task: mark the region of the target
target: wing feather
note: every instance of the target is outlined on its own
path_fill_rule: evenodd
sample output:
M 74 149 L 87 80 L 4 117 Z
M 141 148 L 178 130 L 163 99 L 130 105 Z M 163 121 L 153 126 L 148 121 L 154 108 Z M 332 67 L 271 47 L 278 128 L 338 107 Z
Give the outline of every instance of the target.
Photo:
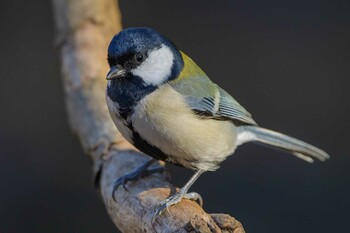
M 236 119 L 244 123 L 251 125 L 256 125 L 256 123 L 253 119 L 250 113 L 243 107 L 230 95 L 224 90 L 219 87 L 218 86 L 221 95 L 220 96 L 220 100 L 219 109 L 217 114 L 225 118 Z
M 231 120 L 238 124 L 256 125 L 256 123 L 249 112 L 243 107 L 230 95 L 224 90 L 212 82 L 208 77 L 192 60 L 183 53 L 182 54 L 186 66 L 180 74 L 180 77 L 174 80 L 169 83 L 173 88 L 184 96 L 189 107 L 197 114 L 201 117 L 208 117 L 219 120 Z

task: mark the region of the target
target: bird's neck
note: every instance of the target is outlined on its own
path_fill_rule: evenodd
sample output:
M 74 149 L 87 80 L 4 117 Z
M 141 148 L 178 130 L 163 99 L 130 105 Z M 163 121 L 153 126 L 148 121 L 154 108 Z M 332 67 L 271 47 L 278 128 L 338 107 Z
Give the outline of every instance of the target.
M 142 100 L 146 96 L 156 90 L 158 87 L 150 85 L 146 85 L 137 77 L 126 77 L 128 78 L 123 78 L 112 80 L 111 79 L 107 87 L 107 94 L 110 99 L 118 105 L 118 109 L 120 117 L 127 119 L 129 115 L 133 113 L 134 108 L 140 100 Z
M 181 51 L 180 51 L 184 64 L 186 64 L 181 70 L 181 71 L 176 79 L 171 80 L 171 83 L 178 83 L 185 79 L 189 77 L 207 77 L 207 76 L 203 70 L 189 57 L 184 53 Z

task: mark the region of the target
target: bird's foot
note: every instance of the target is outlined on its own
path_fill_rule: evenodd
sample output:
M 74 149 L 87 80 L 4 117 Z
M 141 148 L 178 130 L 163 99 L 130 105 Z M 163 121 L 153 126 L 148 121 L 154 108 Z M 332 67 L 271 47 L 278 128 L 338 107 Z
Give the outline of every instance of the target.
M 140 179 L 151 175 L 155 173 L 160 173 L 165 171 L 164 167 L 158 167 L 150 169 L 147 168 L 157 160 L 150 160 L 138 168 L 134 171 L 123 176 L 116 180 L 113 186 L 112 196 L 115 202 L 115 196 L 114 194 L 117 189 L 121 186 L 126 190 L 127 190 L 126 185 L 129 181 L 136 181 Z
M 203 205 L 203 200 L 201 196 L 197 193 L 196 192 L 186 193 L 180 189 L 181 190 L 177 193 L 169 197 L 160 203 L 156 209 L 156 212 L 154 217 L 159 216 L 163 214 L 165 210 L 169 211 L 168 209 L 169 207 L 178 203 L 184 198 L 185 199 L 187 199 L 195 201 L 201 206 Z

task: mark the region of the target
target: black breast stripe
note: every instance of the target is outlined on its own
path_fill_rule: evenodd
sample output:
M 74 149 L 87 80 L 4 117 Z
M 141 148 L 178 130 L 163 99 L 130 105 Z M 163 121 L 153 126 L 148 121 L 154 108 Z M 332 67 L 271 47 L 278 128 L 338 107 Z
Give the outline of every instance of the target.
M 183 166 L 173 161 L 169 161 L 168 158 L 172 156 L 170 156 L 166 154 L 157 147 L 150 144 L 145 140 L 141 137 L 139 133 L 135 131 L 131 123 L 130 125 L 129 123 L 128 127 L 132 132 L 132 140 L 135 147 L 144 153 L 154 158 L 154 159 L 161 160 L 171 163 L 175 165 L 181 166 Z

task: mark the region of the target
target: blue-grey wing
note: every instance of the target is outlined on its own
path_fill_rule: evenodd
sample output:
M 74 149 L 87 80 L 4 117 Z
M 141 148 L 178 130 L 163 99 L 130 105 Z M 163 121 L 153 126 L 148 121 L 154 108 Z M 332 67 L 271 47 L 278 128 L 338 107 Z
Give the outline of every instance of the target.
M 241 124 L 256 125 L 256 123 L 253 119 L 250 113 L 243 107 L 230 95 L 224 90 L 217 85 L 211 82 L 211 80 L 207 77 L 200 77 L 191 77 L 172 84 L 173 88 L 184 96 L 188 105 L 198 116 L 203 117 L 209 117 L 214 119 L 223 120 L 232 120 L 237 124 Z
M 232 119 L 245 124 L 253 125 L 257 125 L 257 124 L 253 119 L 250 113 L 243 107 L 230 95 L 224 90 L 222 88 L 218 87 L 218 88 L 220 95 L 220 101 L 218 110 L 216 114 L 224 118 Z

